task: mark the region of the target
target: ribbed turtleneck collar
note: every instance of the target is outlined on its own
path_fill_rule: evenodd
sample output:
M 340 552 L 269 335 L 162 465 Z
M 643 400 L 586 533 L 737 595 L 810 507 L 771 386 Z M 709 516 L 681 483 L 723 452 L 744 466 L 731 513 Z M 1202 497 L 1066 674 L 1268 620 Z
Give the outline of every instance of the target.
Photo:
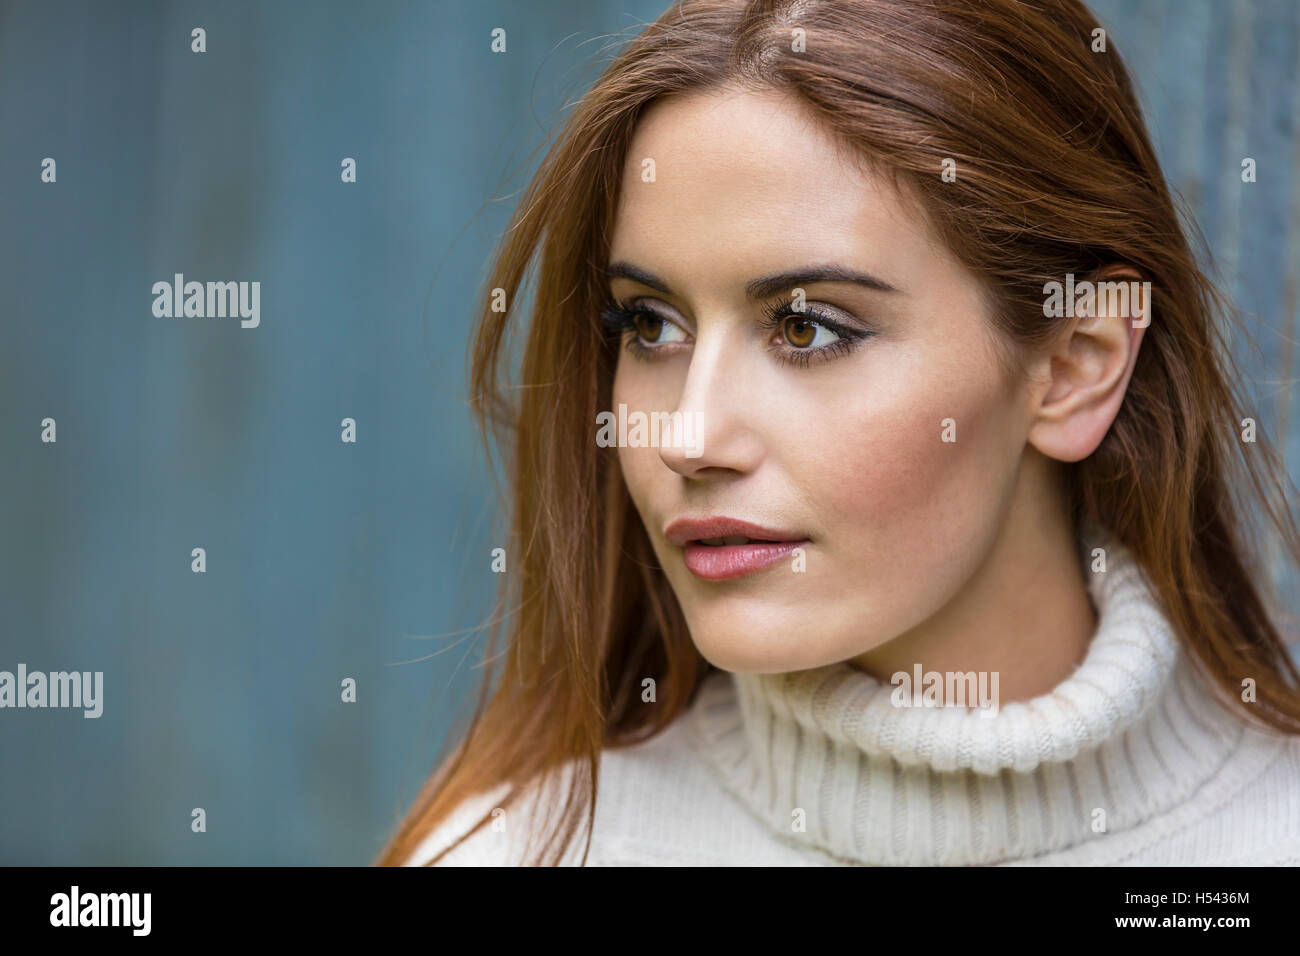
M 1245 726 L 1215 706 L 1159 609 L 1130 551 L 1108 530 L 1089 523 L 1080 535 L 1080 555 L 1099 623 L 1081 665 L 1052 691 L 1030 700 L 1005 704 L 993 715 L 954 707 L 899 707 L 890 702 L 894 687 L 843 663 L 785 674 L 719 674 L 705 684 L 688 718 L 701 748 L 729 789 L 785 840 L 821 849 L 842 862 L 898 865 L 985 864 L 1013 861 L 1059 850 L 1133 826 L 1182 802 L 1218 770 L 1241 738 Z M 1090 571 L 1092 548 L 1105 548 L 1106 571 Z

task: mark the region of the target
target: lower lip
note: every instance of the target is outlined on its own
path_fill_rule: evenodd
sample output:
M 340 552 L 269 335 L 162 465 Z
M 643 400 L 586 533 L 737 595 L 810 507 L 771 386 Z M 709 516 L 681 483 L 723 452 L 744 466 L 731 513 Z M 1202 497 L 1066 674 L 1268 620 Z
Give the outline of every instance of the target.
M 717 581 L 736 578 L 759 570 L 783 559 L 797 549 L 806 545 L 808 541 L 791 541 L 787 542 L 755 543 L 736 545 L 711 546 L 693 542 L 684 546 L 684 561 L 689 571 L 701 579 Z

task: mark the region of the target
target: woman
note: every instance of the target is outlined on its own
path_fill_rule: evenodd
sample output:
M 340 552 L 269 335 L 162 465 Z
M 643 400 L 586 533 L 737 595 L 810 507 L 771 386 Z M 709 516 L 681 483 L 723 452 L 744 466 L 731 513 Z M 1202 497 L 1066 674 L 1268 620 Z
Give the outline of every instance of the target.
M 1246 416 L 1216 316 L 1227 312 L 1185 239 L 1123 65 L 1082 2 L 703 0 L 675 5 L 624 49 L 576 109 L 519 206 L 490 281 L 473 358 L 473 394 L 510 454 L 513 523 L 503 615 L 506 639 L 468 732 L 427 784 L 380 863 L 1179 864 L 1300 863 L 1300 683 L 1247 537 L 1244 515 L 1267 515 L 1295 559 L 1300 545 L 1275 453 L 1241 437 Z M 530 316 L 513 307 L 532 261 L 539 264 Z M 652 443 L 633 418 L 678 413 Z M 507 333 L 527 324 L 514 382 Z

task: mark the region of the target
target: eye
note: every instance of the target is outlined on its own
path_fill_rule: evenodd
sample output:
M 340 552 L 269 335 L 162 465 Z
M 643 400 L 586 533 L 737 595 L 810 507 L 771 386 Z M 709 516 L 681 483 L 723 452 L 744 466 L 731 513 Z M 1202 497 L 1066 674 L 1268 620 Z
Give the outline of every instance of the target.
M 776 336 L 795 348 L 804 349 L 829 345 L 840 339 L 838 334 L 813 319 L 798 315 L 792 315 L 782 320 Z
M 783 363 L 807 367 L 813 360 L 827 361 L 851 351 L 860 343 L 876 334 L 874 330 L 860 327 L 854 319 L 846 315 L 844 321 L 833 318 L 829 311 L 806 306 L 801 310 L 794 310 L 792 300 L 787 299 L 766 305 L 761 326 L 773 333 L 767 348 Z
M 683 327 L 643 303 L 634 302 L 627 305 L 612 299 L 602 309 L 600 319 L 608 334 L 615 340 L 626 340 L 626 348 L 639 358 L 649 358 L 656 353 L 667 354 L 678 351 L 681 344 L 689 343 L 690 337 Z
M 677 325 L 652 312 L 644 311 L 637 311 L 632 314 L 631 319 L 632 328 L 645 344 L 661 344 L 684 341 L 687 334 Z

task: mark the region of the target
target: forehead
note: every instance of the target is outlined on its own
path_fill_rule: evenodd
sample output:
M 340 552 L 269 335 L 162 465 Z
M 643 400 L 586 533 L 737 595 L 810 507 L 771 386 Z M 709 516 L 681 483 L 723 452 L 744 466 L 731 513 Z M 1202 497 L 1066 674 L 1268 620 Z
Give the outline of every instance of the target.
M 871 267 L 900 286 L 923 276 L 919 262 L 932 257 L 937 245 L 917 209 L 885 179 L 845 149 L 800 100 L 780 91 L 727 89 L 666 97 L 649 106 L 635 129 L 625 163 L 610 254 L 611 260 L 632 260 L 672 279 L 695 273 L 707 262 L 720 282 L 733 266 L 740 271 L 733 278 L 741 283 L 756 274 L 825 260 Z

